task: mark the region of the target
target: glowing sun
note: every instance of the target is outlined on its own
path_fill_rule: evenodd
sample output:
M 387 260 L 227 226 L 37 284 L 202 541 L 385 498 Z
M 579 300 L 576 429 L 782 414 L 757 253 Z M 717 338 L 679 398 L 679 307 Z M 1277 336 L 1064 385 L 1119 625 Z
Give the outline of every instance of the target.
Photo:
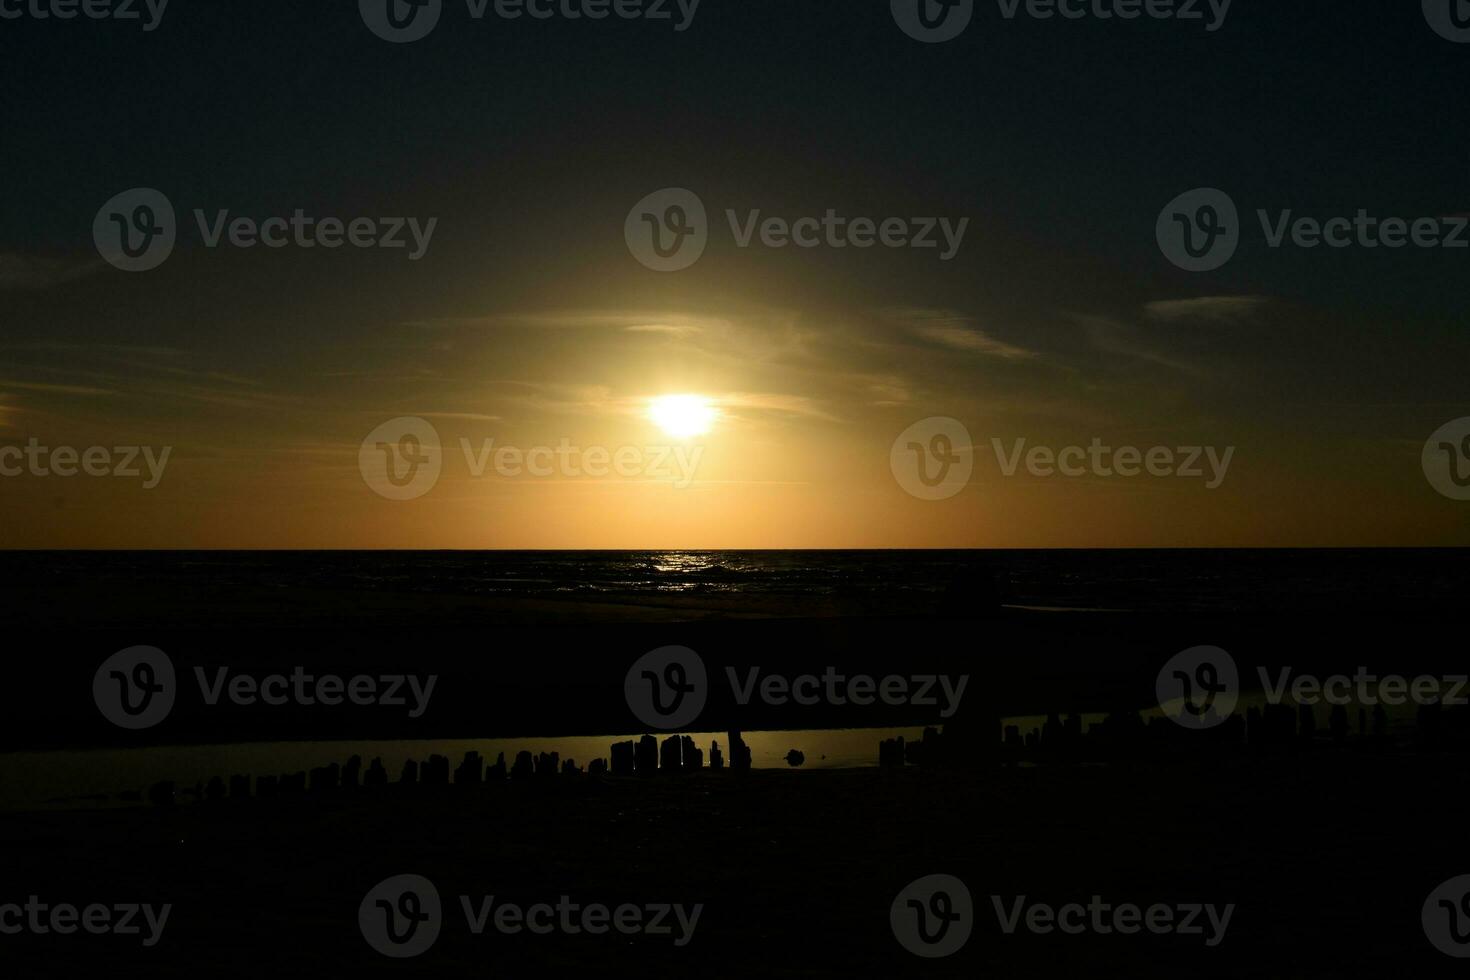
M 664 395 L 652 400 L 649 410 L 649 418 L 671 437 L 683 439 L 704 434 L 708 432 L 717 416 L 717 411 L 709 399 L 699 395 Z

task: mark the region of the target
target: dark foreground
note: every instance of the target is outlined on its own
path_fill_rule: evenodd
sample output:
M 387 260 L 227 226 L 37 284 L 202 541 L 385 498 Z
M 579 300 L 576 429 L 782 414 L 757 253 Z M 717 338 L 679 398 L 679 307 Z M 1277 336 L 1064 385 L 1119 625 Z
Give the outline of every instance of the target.
M 403 975 L 468 976 L 817 977 L 1020 974 L 1134 976 L 1450 976 L 1460 963 L 1431 949 L 1420 922 L 1420 908 L 1437 884 L 1465 871 L 1463 816 L 1444 789 L 1464 777 L 1463 760 L 1333 746 L 1290 757 L 1191 764 L 1133 763 L 960 771 L 890 770 L 712 773 L 653 779 L 572 779 L 406 797 L 391 790 L 353 796 L 8 816 L 3 825 L 6 897 L 35 895 L 47 902 L 140 902 L 174 906 L 155 947 L 142 948 L 143 936 L 6 936 L 7 976 L 80 976 L 101 965 L 117 976 Z M 671 913 L 671 935 L 471 933 L 459 896 L 518 904 L 703 905 L 685 945 Z M 1221 941 L 1208 947 L 1214 929 L 1201 913 L 1199 935 L 1002 932 L 992 898 L 1050 904 L 1235 905 Z M 413 961 L 390 959 L 371 949 L 358 923 L 359 904 L 378 882 L 405 873 L 431 880 L 443 901 L 442 929 L 434 945 Z M 923 959 L 903 949 L 889 924 L 890 905 L 909 882 L 938 872 L 960 878 L 973 895 L 973 935 L 947 959 Z

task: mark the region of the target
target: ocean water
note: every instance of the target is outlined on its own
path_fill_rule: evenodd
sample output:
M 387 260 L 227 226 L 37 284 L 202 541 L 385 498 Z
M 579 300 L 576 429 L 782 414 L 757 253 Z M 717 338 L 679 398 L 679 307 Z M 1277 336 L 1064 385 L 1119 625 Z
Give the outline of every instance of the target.
M 1173 550 L 742 551 L 164 552 L 0 552 L 0 585 L 18 589 L 84 589 L 208 586 L 223 593 L 233 588 L 280 590 L 326 588 L 377 592 L 566 598 L 594 601 L 712 597 L 721 598 L 908 596 L 930 601 L 952 594 L 964 600 L 1043 609 L 1194 610 L 1337 608 L 1348 602 L 1374 608 L 1431 608 L 1443 601 L 1458 601 L 1470 581 L 1466 551 L 1458 549 L 1185 549 Z

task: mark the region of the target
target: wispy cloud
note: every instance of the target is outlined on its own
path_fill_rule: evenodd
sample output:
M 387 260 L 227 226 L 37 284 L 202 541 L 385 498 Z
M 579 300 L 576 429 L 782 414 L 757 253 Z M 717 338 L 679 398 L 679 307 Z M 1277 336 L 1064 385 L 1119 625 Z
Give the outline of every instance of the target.
M 553 311 L 417 321 L 411 325 L 427 329 L 466 328 L 500 328 L 556 330 L 597 330 L 671 334 L 681 336 L 699 333 L 706 330 L 727 328 L 731 325 L 728 319 L 680 312 L 637 310 L 560 310 Z
M 887 318 L 916 337 L 930 343 L 956 351 L 1011 360 L 1022 360 L 1037 357 L 1036 352 L 995 338 L 976 325 L 974 318 L 956 311 L 920 309 L 887 310 Z
M 22 390 L 42 393 L 93 396 L 111 396 L 116 394 L 115 390 L 80 385 L 58 384 L 35 382 L 27 382 L 4 379 L 0 379 L 0 390 Z
M 737 414 L 766 414 L 791 417 L 801 417 L 836 422 L 842 420 L 828 409 L 819 400 L 803 396 L 786 394 L 737 392 L 719 396 L 718 403 L 722 409 Z
M 1169 322 L 1192 320 L 1217 321 L 1233 321 L 1250 317 L 1270 303 L 1269 298 L 1258 296 L 1207 296 L 1187 299 L 1156 301 L 1145 304 L 1144 313 L 1150 319 Z
M 1112 317 L 1088 314 L 1072 314 L 1068 317 L 1081 327 L 1092 346 L 1100 352 L 1119 355 L 1165 366 L 1177 371 L 1194 372 L 1195 368 L 1187 362 L 1167 354 L 1140 338 L 1138 328 Z
M 425 418 L 436 418 L 450 420 L 495 422 L 504 420 L 501 416 L 476 413 L 456 412 L 444 412 L 426 412 L 406 413 Z
M 104 263 L 99 259 L 80 261 L 23 254 L 14 252 L 0 252 L 0 290 L 27 290 L 44 289 L 91 275 L 104 267 Z

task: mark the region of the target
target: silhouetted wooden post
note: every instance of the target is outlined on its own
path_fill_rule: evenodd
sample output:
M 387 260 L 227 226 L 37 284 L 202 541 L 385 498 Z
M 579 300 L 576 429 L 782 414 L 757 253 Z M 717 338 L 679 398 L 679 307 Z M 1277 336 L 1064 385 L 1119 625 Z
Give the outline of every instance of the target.
M 613 743 L 611 747 L 611 771 L 613 775 L 624 776 L 632 775 L 635 770 L 635 743 L 629 739 L 628 741 Z
M 682 770 L 681 757 L 681 749 L 682 745 L 680 736 L 672 735 L 665 739 L 661 746 L 659 769 L 666 774 L 678 773 Z
M 658 766 L 658 745 L 656 739 L 650 735 L 644 735 L 639 740 L 636 751 L 636 770 L 639 775 L 650 776 L 656 773 Z
M 751 751 L 742 738 L 739 730 L 732 729 L 727 734 L 729 745 L 731 770 L 738 772 L 748 771 L 752 765 Z

